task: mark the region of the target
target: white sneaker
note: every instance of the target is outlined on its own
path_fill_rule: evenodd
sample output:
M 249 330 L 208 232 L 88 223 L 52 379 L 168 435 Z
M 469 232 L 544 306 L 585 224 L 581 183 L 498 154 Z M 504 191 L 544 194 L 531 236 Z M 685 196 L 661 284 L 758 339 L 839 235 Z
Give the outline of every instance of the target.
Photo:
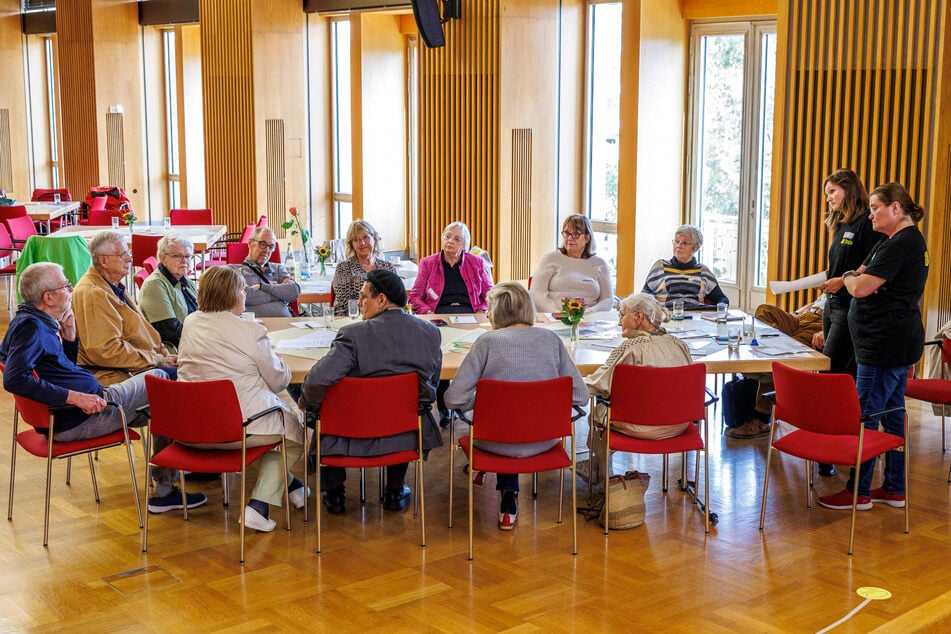
M 246 527 L 262 532 L 269 532 L 274 530 L 277 523 L 273 519 L 266 518 L 249 505 L 245 507 L 244 522 Z
M 304 507 L 307 499 L 310 495 L 311 491 L 309 487 L 303 486 L 288 493 L 289 502 L 295 506 L 295 508 L 300 509 Z

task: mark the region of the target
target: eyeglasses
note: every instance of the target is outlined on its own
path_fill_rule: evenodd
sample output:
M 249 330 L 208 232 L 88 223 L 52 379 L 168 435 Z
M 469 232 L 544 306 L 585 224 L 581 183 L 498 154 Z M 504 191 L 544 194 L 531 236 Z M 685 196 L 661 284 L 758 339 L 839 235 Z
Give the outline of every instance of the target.
M 269 251 L 273 251 L 276 247 L 276 244 L 274 244 L 259 240 L 253 240 L 256 242 L 260 245 L 260 247 Z
M 167 252 L 162 254 L 179 262 L 184 261 L 191 257 L 191 254 L 181 254 L 167 253 Z
M 675 247 L 692 247 L 694 243 L 691 241 L 676 240 L 672 240 L 672 245 Z
M 65 285 L 55 288 L 44 291 L 44 293 L 54 293 L 63 290 L 67 290 L 71 292 L 73 288 L 70 282 L 67 281 Z
M 460 244 L 464 242 L 463 238 L 456 236 L 449 236 L 448 234 L 443 236 L 443 240 L 452 243 L 456 244 Z
M 584 234 L 580 232 L 574 231 L 576 232 L 565 231 L 561 232 L 562 237 L 566 240 L 570 238 L 574 239 L 578 239 Z
M 112 254 L 102 254 L 103 257 L 117 257 L 121 259 L 129 258 L 131 259 L 132 255 L 131 251 L 125 250 L 118 253 Z

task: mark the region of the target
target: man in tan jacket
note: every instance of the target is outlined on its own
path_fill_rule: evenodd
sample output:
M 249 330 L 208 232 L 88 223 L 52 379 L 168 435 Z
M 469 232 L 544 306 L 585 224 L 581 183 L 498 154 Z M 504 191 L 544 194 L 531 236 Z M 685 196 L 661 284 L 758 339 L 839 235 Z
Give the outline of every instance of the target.
M 80 343 L 78 363 L 89 368 L 103 386 L 123 381 L 135 373 L 158 367 L 164 370 L 173 380 L 177 375 L 177 356 L 169 354 L 162 345 L 160 337 L 123 286 L 130 270 L 132 258 L 124 237 L 114 231 L 103 231 L 92 239 L 89 246 L 93 264 L 76 285 L 72 301 Z

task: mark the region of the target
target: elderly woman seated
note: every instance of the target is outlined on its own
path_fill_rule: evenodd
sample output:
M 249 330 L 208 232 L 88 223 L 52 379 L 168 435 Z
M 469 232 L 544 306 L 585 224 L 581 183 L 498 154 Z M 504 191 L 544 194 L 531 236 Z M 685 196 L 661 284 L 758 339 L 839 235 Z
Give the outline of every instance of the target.
M 610 397 L 615 366 L 619 364 L 666 367 L 687 365 L 691 363 L 691 356 L 688 348 L 682 341 L 670 335 L 660 325 L 669 320 L 670 313 L 651 296 L 642 293 L 629 296 L 621 302 L 619 323 L 625 339 L 610 355 L 603 365 L 584 379 L 590 393 L 595 396 Z M 599 402 L 592 413 L 592 424 L 588 439 L 588 446 L 592 455 L 590 459 L 592 478 L 596 476 L 600 462 L 606 455 L 603 438 L 596 432 L 596 428 L 607 424 L 607 407 Z M 688 423 L 662 426 L 643 426 L 618 422 L 612 424 L 612 430 L 635 438 L 660 439 L 676 436 L 684 430 Z
M 194 251 L 192 242 L 186 238 L 173 234 L 169 234 L 158 240 L 157 249 L 158 268 L 149 275 L 143 283 L 139 295 L 140 308 L 147 319 L 160 335 L 162 342 L 177 347 L 180 341 L 183 321 L 187 315 L 197 310 L 197 295 L 195 287 L 188 278 L 188 263 Z
M 388 270 L 396 273 L 396 267 L 382 258 L 382 237 L 370 223 L 361 219 L 353 221 L 348 228 L 346 240 L 346 259 L 337 266 L 332 283 L 334 298 L 334 310 L 336 315 L 346 315 L 348 311 L 348 301 L 360 299 L 360 293 L 370 271 L 378 269 Z
M 609 267 L 605 260 L 595 254 L 592 225 L 586 216 L 574 214 L 565 218 L 562 228 L 563 246 L 543 256 L 531 279 L 531 296 L 537 310 L 544 312 L 562 311 L 562 301 L 563 297 L 582 298 L 590 311 L 604 311 L 611 310 L 614 300 Z
M 275 406 L 282 408 L 247 425 L 247 447 L 254 447 L 275 442 L 285 436 L 288 463 L 293 464 L 299 459 L 304 435 L 300 412 L 286 391 L 291 378 L 291 371 L 280 357 L 273 352 L 265 327 L 254 322 L 242 320 L 239 315 L 245 310 L 245 281 L 236 269 L 229 267 L 214 267 L 203 274 L 197 298 L 198 310 L 185 318 L 179 350 L 179 381 L 231 380 L 236 389 L 242 414 L 245 418 Z M 268 517 L 270 504 L 281 506 L 283 495 L 283 467 L 280 452 L 271 450 L 259 460 L 260 471 L 244 516 L 246 526 L 261 531 L 272 531 L 277 523 Z M 300 481 L 289 474 L 289 500 L 299 509 L 306 503 L 307 490 Z M 240 448 L 240 441 L 234 444 Z
M 560 338 L 551 330 L 535 327 L 535 308 L 528 291 L 518 282 L 503 282 L 493 287 L 488 294 L 488 316 L 493 329 L 478 338 L 463 361 L 444 399 L 448 407 L 466 410 L 472 409 L 476 395 L 476 383 L 483 378 L 522 382 L 546 380 L 569 375 L 573 380 L 573 403 L 581 407 L 588 401 L 588 394 L 582 379 Z M 499 529 L 512 530 L 518 517 L 517 493 L 519 489 L 518 474 L 497 474 L 497 488 L 501 493 L 499 516 Z M 481 450 L 508 456 L 533 456 L 550 449 L 558 440 L 522 445 L 482 442 L 476 445 Z M 518 417 L 513 415 L 513 424 L 517 424 Z
M 686 308 L 730 302 L 719 286 L 712 271 L 705 265 L 699 263 L 695 257 L 703 243 L 703 235 L 695 225 L 684 224 L 677 229 L 673 241 L 673 256 L 669 259 L 657 260 L 648 273 L 642 292 L 652 295 L 669 308 L 673 308 L 674 301 L 682 300 Z

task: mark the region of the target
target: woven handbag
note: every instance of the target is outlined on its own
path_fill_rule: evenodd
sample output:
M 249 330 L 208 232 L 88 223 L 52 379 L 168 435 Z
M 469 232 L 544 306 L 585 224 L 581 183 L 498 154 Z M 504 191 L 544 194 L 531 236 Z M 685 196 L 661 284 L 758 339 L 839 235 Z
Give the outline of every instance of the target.
M 609 493 L 610 509 L 608 509 L 608 528 L 616 530 L 630 529 L 639 526 L 645 522 L 646 510 L 644 498 L 650 482 L 650 475 L 646 473 L 640 473 L 636 471 L 629 471 L 623 475 L 617 475 L 610 478 L 609 483 L 610 489 Z M 598 520 L 601 525 L 605 526 L 605 510 L 603 506 Z

